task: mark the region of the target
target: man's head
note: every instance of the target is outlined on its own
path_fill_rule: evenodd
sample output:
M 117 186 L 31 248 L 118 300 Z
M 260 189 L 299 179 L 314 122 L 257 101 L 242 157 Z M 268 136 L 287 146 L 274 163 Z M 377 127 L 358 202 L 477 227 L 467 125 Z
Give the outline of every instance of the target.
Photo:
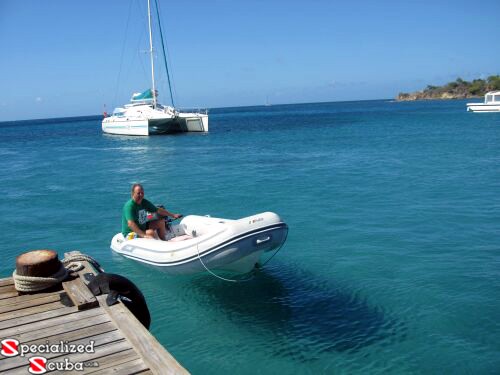
M 134 201 L 138 204 L 140 204 L 142 201 L 144 197 L 144 190 L 142 185 L 138 183 L 134 184 L 133 183 L 131 190 L 131 196 Z

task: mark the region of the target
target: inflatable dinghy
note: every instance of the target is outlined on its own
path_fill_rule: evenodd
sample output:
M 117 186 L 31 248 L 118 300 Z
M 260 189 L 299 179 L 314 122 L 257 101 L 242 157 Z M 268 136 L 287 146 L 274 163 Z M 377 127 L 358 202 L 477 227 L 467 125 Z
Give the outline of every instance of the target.
M 185 274 L 216 270 L 222 270 L 237 273 L 246 273 L 252 270 L 264 252 L 269 252 L 282 246 L 286 239 L 288 227 L 277 214 L 270 212 L 266 212 L 235 220 L 193 215 L 186 216 L 177 224 L 170 225 L 169 235 L 170 239 L 166 241 L 144 238 L 125 239 L 121 232 L 114 236 L 111 243 L 112 250 L 126 257 L 155 267 L 165 272 L 177 274 Z

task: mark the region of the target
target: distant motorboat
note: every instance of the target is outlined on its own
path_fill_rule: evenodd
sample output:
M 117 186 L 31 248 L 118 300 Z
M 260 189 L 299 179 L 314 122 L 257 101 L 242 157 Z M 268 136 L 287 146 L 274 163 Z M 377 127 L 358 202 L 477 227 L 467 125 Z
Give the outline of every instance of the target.
M 166 134 L 185 132 L 208 132 L 208 115 L 207 111 L 182 112 L 174 108 L 172 90 L 161 29 L 161 24 L 159 18 L 157 20 L 160 33 L 165 67 L 167 75 L 172 105 L 173 106 L 165 106 L 157 102 L 158 91 L 156 90 L 151 10 L 150 0 L 148 0 L 148 16 L 151 74 L 152 84 L 152 88 L 140 93 L 133 94 L 130 103 L 115 109 L 110 117 L 105 113 L 102 122 L 102 131 L 109 134 L 142 136 Z M 159 14 L 156 0 L 156 13 Z
M 169 231 L 170 240 L 163 241 L 147 238 L 140 238 L 126 239 L 121 232 L 114 236 L 111 243 L 112 250 L 126 257 L 157 268 L 162 271 L 175 274 L 189 274 L 207 271 L 219 270 L 242 274 L 250 272 L 256 265 L 263 254 L 278 248 L 282 246 L 286 239 L 288 231 L 288 227 L 277 214 L 270 212 L 265 212 L 236 220 L 209 217 L 205 216 L 191 215 L 184 217 L 178 224 L 172 225 Z
M 484 103 L 467 103 L 467 111 L 476 112 L 500 112 L 500 91 L 487 92 L 485 96 Z

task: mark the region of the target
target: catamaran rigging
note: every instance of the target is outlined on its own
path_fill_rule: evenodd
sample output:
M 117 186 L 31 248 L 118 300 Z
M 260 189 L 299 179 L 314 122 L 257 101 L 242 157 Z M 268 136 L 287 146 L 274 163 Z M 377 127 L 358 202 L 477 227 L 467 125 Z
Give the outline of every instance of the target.
M 102 129 L 104 133 L 126 135 L 146 135 L 168 134 L 184 132 L 208 132 L 208 116 L 207 112 L 184 112 L 177 110 L 174 106 L 174 101 L 171 82 L 166 56 L 165 45 L 162 31 L 158 6 L 158 0 L 155 0 L 155 4 L 157 20 L 168 83 L 172 106 L 166 106 L 159 103 L 155 74 L 155 69 L 153 35 L 153 22 L 151 8 L 151 0 L 147 0 L 147 4 L 149 37 L 149 48 L 151 72 L 151 88 L 141 93 L 137 93 L 133 94 L 130 102 L 122 107 L 116 108 L 111 116 L 104 118 L 102 122 Z

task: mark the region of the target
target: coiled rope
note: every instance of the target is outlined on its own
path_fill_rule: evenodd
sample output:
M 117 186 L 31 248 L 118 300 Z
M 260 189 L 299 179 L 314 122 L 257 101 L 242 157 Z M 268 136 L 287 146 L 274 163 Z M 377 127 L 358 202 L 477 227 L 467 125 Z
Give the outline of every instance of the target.
M 21 292 L 34 292 L 47 289 L 62 282 L 73 272 L 77 272 L 84 268 L 82 262 L 86 261 L 92 265 L 101 272 L 105 272 L 104 271 L 98 262 L 93 258 L 87 255 L 81 254 L 76 255 L 71 255 L 61 260 L 61 265 L 58 271 L 53 275 L 46 277 L 24 276 L 17 274 L 15 269 L 12 276 L 14 281 L 15 289 Z

